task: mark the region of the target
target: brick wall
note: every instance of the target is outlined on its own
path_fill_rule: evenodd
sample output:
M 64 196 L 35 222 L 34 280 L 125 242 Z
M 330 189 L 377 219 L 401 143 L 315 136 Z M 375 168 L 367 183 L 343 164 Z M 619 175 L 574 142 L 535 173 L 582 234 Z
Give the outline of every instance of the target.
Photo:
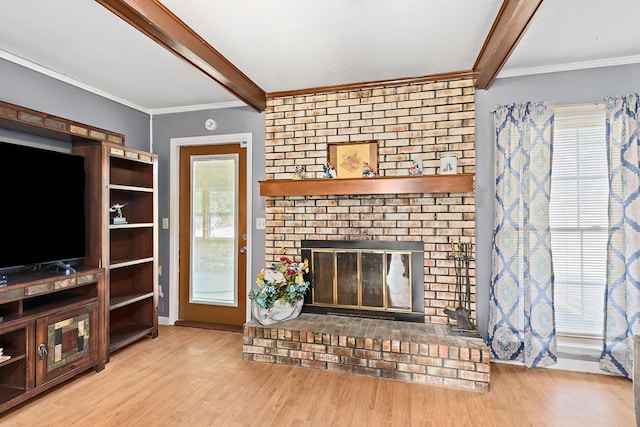
M 475 173 L 475 120 L 473 79 L 467 78 L 395 85 L 310 95 L 273 98 L 268 100 L 265 112 L 266 130 L 266 179 L 290 179 L 296 166 L 305 166 L 308 179 L 323 177 L 322 166 L 327 162 L 327 143 L 376 140 L 379 147 L 379 175 L 390 176 L 406 175 L 413 159 L 422 164 L 424 174 L 438 174 L 441 153 L 452 153 L 458 156 L 458 173 Z M 426 322 L 447 323 L 442 310 L 453 298 L 455 279 L 453 262 L 447 258 L 451 236 L 475 243 L 475 198 L 473 193 L 459 194 L 404 194 L 348 196 L 315 196 L 271 197 L 266 200 L 266 249 L 267 261 L 275 260 L 284 246 L 288 255 L 299 258 L 301 240 L 367 240 L 420 241 L 424 242 L 424 290 Z M 475 319 L 475 266 L 472 261 L 470 273 L 472 285 L 472 315 Z

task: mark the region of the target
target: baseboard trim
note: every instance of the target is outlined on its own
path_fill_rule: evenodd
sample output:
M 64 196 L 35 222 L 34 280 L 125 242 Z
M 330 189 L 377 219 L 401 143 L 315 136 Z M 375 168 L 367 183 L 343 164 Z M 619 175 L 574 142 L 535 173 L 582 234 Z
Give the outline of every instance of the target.
M 617 375 L 600 369 L 599 362 L 573 359 L 563 359 L 559 357 L 556 364 L 543 367 L 543 369 L 553 369 L 597 374 L 618 376 Z M 491 363 L 503 363 L 523 366 L 522 361 L 515 361 L 505 360 L 491 359 Z
M 243 326 L 229 325 L 201 322 L 181 320 L 177 320 L 174 324 L 175 326 L 186 327 L 190 327 L 204 329 L 223 331 L 230 332 L 243 333 Z

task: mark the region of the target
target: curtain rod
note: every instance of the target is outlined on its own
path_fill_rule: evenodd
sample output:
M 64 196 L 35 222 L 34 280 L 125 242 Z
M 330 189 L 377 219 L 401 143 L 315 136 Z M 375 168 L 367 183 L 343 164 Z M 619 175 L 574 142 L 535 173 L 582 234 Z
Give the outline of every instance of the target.
M 574 110 L 585 111 L 595 111 L 602 110 L 606 109 L 606 104 L 603 99 L 603 101 L 581 103 L 567 104 L 560 104 L 556 102 L 555 106 L 555 110 L 565 113 L 570 112 Z M 493 108 L 489 113 L 494 113 L 498 109 L 504 105 L 501 105 Z M 512 105 L 518 103 L 506 104 L 505 105 Z M 536 102 L 547 102 L 545 101 L 533 101 Z

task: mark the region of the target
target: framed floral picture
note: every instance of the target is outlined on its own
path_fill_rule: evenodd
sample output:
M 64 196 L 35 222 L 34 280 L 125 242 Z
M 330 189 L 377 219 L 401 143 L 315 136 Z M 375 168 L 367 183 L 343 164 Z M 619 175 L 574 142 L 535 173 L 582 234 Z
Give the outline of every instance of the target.
M 336 172 L 337 178 L 360 178 L 366 176 L 378 175 L 378 145 L 376 141 L 359 141 L 355 142 L 328 143 L 328 164 L 332 165 Z

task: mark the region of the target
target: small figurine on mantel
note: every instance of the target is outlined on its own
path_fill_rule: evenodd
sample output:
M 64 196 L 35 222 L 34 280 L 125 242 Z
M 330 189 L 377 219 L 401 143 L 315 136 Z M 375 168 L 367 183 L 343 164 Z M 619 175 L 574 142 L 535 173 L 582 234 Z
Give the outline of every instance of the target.
M 325 178 L 337 178 L 337 174 L 332 164 L 330 163 L 325 164 L 327 165 L 323 165 L 324 177 Z
M 296 166 L 292 177 L 295 180 L 300 180 L 304 179 L 305 171 L 305 167 L 303 166 Z
M 422 168 L 418 162 L 414 160 L 413 160 L 411 165 L 409 169 L 409 175 L 411 176 L 415 176 L 422 175 Z
M 363 163 L 362 176 L 367 178 L 376 176 L 375 175 L 375 172 L 373 168 L 369 163 L 365 162 Z

